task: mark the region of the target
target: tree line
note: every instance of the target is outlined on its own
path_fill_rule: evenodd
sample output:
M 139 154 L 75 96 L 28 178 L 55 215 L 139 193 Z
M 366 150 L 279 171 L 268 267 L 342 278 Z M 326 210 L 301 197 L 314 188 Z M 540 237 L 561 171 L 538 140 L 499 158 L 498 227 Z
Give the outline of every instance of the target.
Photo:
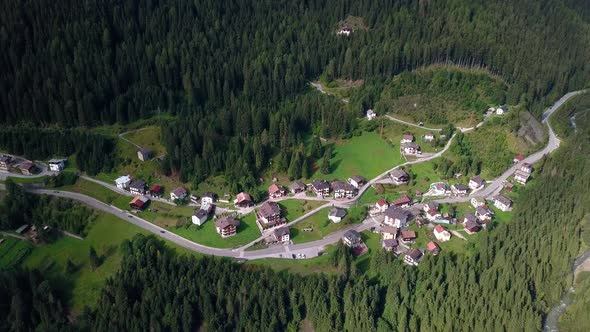
M 91 175 L 94 175 L 101 171 L 109 171 L 113 166 L 115 142 L 106 136 L 81 129 L 41 128 L 36 126 L 26 125 L 4 126 L 0 129 L 0 148 L 10 153 L 35 160 L 45 160 L 50 158 L 74 155 L 77 167 Z

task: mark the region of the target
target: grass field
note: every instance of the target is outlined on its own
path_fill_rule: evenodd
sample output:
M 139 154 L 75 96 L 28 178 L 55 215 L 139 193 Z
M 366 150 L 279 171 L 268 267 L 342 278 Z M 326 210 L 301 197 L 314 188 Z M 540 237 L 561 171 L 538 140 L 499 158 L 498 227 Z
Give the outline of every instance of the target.
M 57 188 L 59 190 L 75 192 L 89 196 L 94 198 L 104 203 L 108 204 L 112 204 L 116 200 L 123 200 L 119 197 L 124 197 L 128 199 L 127 204 L 131 199 L 131 198 L 118 194 L 107 188 L 96 183 L 79 178 L 74 185 L 65 186 Z
M 378 133 L 370 132 L 344 141 L 335 143 L 331 160 L 331 173 L 326 175 L 320 173 L 319 170 L 315 172 L 313 178 L 324 178 L 345 180 L 350 177 L 356 175 L 360 175 L 368 179 L 372 178 L 392 167 L 403 162 L 403 160 L 399 152 L 399 145 L 392 146 L 379 137 Z
M 247 244 L 252 241 L 261 236 L 261 234 L 256 224 L 256 219 L 254 213 L 250 213 L 240 219 L 241 222 L 236 235 L 226 238 L 222 238 L 216 231 L 213 219 L 209 220 L 199 227 L 189 222 L 188 224 L 177 227 L 168 227 L 168 230 L 183 237 L 200 244 L 212 247 L 221 248 L 230 248 Z
M 309 275 L 317 273 L 322 273 L 333 274 L 337 273 L 337 267 L 332 266 L 331 261 L 331 256 L 335 249 L 335 246 L 328 246 L 321 256 L 309 259 L 293 259 L 271 258 L 259 259 L 246 262 L 244 266 L 247 268 L 264 267 L 268 267 L 277 272 L 287 271 L 291 273 L 296 273 L 302 275 Z
M 47 177 L 48 176 L 36 177 L 28 178 L 10 177 L 10 176 L 6 178 L 9 179 L 16 183 L 24 184 L 37 183 L 44 183 Z
M 0 239 L 4 240 L 2 244 L 0 244 L 0 270 L 11 268 L 19 265 L 23 260 L 27 258 L 33 248 L 29 242 L 20 240 L 9 236 L 5 236 L 0 234 Z
M 289 199 L 290 200 L 285 200 L 278 203 L 282 211 L 282 215 L 286 218 L 288 222 L 292 221 L 298 218 L 308 212 L 320 206 L 325 204 L 327 202 L 321 201 L 313 201 Z
M 319 240 L 330 233 L 331 233 L 349 226 L 349 224 L 343 222 L 339 223 L 333 223 L 328 218 L 329 207 L 323 209 L 301 222 L 291 227 L 291 240 L 295 243 L 302 243 Z M 310 227 L 314 231 L 306 232 L 302 230 Z
M 161 128 L 157 126 L 148 126 L 124 135 L 124 137 L 138 145 L 142 147 L 150 149 L 152 152 L 152 156 L 156 157 L 166 153 L 166 149 L 161 142 Z
M 365 254 L 355 259 L 355 263 L 357 267 L 360 271 L 367 272 L 370 264 L 371 256 L 378 251 L 383 250 L 381 244 L 381 235 L 367 230 L 361 233 L 361 236 L 363 241 L 367 247 L 369 251 Z
M 136 233 L 145 233 L 144 231 L 111 215 L 100 213 L 94 225 L 90 230 L 87 236 L 83 241 L 65 236 L 53 243 L 36 247 L 25 261 L 25 265 L 32 268 L 38 268 L 51 278 L 56 279 L 59 289 L 66 293 L 71 300 L 68 304 L 75 311 L 80 311 L 84 305 L 91 305 L 95 303 L 106 279 L 114 274 L 120 266 L 121 256 L 118 248 L 123 240 L 132 238 Z M 91 246 L 95 248 L 99 256 L 103 258 L 103 264 L 93 271 L 89 263 L 89 250 Z M 69 259 L 77 266 L 77 271 L 69 276 L 65 271 L 66 264 Z

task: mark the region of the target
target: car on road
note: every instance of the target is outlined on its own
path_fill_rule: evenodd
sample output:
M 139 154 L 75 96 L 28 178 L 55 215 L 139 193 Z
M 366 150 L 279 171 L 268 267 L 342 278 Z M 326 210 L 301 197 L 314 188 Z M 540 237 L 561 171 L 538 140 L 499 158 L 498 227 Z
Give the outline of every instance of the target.
M 163 234 L 166 232 L 162 230 L 159 232 Z

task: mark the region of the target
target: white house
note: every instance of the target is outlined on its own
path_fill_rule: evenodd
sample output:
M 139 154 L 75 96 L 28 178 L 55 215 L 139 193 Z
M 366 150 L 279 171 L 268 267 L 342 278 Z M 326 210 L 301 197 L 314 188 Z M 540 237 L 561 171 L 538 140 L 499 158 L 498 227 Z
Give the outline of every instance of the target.
M 352 176 L 352 177 L 348 179 L 348 181 L 351 185 L 357 189 L 358 189 L 366 183 L 366 179 L 360 176 Z
M 389 206 L 389 204 L 384 199 L 380 199 L 376 202 L 375 206 L 377 211 L 381 213 L 383 213 Z
M 55 172 L 59 172 L 63 170 L 65 167 L 65 165 L 66 159 L 50 159 L 48 162 L 50 170 Z
M 390 173 L 390 177 L 391 177 L 394 184 L 398 185 L 402 185 L 408 183 L 409 179 L 409 175 L 403 170 L 398 168 L 393 170 Z
M 474 176 L 476 177 L 471 178 L 469 182 L 469 188 L 472 190 L 476 190 L 483 187 L 485 184 L 485 180 L 483 179 L 479 176 Z
M 497 115 L 501 115 L 505 114 L 508 110 L 507 106 L 501 106 L 496 109 L 496 113 Z
M 482 222 L 486 222 L 491 220 L 493 216 L 493 211 L 487 207 L 485 206 L 480 206 L 476 208 L 476 212 L 475 214 L 478 219 Z
M 512 201 L 504 196 L 499 195 L 495 197 L 494 196 L 493 203 L 494 201 L 494 206 L 501 210 L 502 211 L 508 211 L 510 210 L 512 205 Z
M 475 197 L 473 198 L 471 198 L 470 202 L 473 207 L 476 208 L 477 208 L 486 204 L 483 198 Z
M 444 242 L 449 241 L 451 237 L 451 233 L 447 230 L 441 225 L 436 225 L 434 229 L 434 233 L 435 237 L 438 241 Z
M 188 193 L 183 187 L 178 187 L 176 188 L 170 192 L 170 197 L 172 201 L 179 199 L 181 200 L 185 198 L 187 198 L 186 197 Z
M 368 110 L 367 110 L 366 114 L 367 120 L 371 121 L 372 120 L 376 118 L 377 114 L 371 109 L 370 109 Z
M 278 227 L 280 228 L 275 228 L 273 231 L 273 238 L 276 242 L 285 243 L 290 241 L 290 231 L 289 227 Z
M 428 210 L 425 215 L 427 219 L 428 220 L 432 222 L 442 217 L 441 213 L 437 210 L 433 209 Z
M 530 177 L 530 173 L 524 172 L 519 169 L 514 174 L 514 180 L 520 184 L 523 185 L 525 185 Z
M 345 26 L 344 25 L 337 33 L 337 35 L 341 35 L 348 36 L 352 33 L 352 28 Z
M 117 188 L 121 189 L 126 190 L 131 182 L 131 178 L 129 175 L 125 175 L 118 178 L 115 181 Z
M 203 194 L 201 198 L 201 205 L 212 205 L 215 201 L 215 194 L 210 192 L 207 192 Z
M 201 209 L 194 211 L 194 212 L 191 218 L 193 224 L 198 225 L 200 226 L 204 224 L 208 218 L 209 215 L 207 211 L 202 209 Z
M 412 249 L 406 254 L 404 258 L 404 262 L 409 265 L 416 266 L 418 265 L 421 258 L 422 258 L 423 254 L 419 249 Z
M 391 206 L 385 210 L 384 215 L 385 213 L 384 224 L 395 227 L 399 229 L 400 228 L 405 227 L 407 223 L 410 218 L 409 212 L 402 209 L 394 206 Z
M 401 149 L 400 149 L 403 154 L 412 155 L 422 154 L 421 153 L 420 146 L 413 142 L 408 142 L 406 143 L 402 143 L 401 145 Z
M 329 211 L 328 216 L 329 220 L 330 220 L 335 223 L 339 223 L 346 215 L 346 211 L 347 210 L 335 207 Z
M 424 140 L 428 142 L 434 141 L 435 138 L 433 133 L 428 133 L 424 135 Z
M 432 196 L 442 196 L 447 194 L 449 190 L 448 186 L 446 183 L 442 182 L 438 182 L 436 183 L 432 183 L 430 187 L 429 191 Z

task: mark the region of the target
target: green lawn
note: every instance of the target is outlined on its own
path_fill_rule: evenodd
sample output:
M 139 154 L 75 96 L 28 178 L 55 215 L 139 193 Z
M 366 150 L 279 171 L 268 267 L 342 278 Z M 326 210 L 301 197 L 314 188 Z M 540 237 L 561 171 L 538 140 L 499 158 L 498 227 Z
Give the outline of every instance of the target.
M 290 200 L 285 200 L 278 203 L 281 208 L 283 216 L 290 222 L 298 218 L 308 212 L 320 206 L 325 204 L 327 202 L 321 201 L 312 201 L 289 199 Z
M 69 305 L 78 312 L 86 305 L 93 305 L 97 299 L 106 279 L 114 274 L 120 266 L 121 256 L 118 247 L 124 239 L 131 239 L 135 234 L 146 232 L 137 227 L 110 215 L 101 213 L 90 230 L 87 236 L 83 241 L 64 236 L 55 242 L 47 245 L 36 246 L 24 263 L 27 267 L 39 268 L 52 278 L 56 278 L 60 289 L 71 296 Z M 100 256 L 104 258 L 103 264 L 93 272 L 89 264 L 89 250 L 92 245 Z M 67 275 L 64 268 L 69 259 L 77 266 L 77 271 L 73 274 Z
M 76 192 L 82 194 L 92 197 L 107 204 L 112 204 L 116 200 L 126 196 L 121 195 L 105 187 L 90 181 L 79 178 L 75 184 L 61 187 L 55 189 L 66 191 Z M 129 198 L 128 203 L 131 199 Z
M 360 204 L 370 204 L 374 205 L 378 199 L 384 199 L 389 202 L 400 197 L 405 190 L 401 189 L 397 186 L 385 184 L 381 185 L 382 184 L 378 184 L 373 187 L 370 187 L 363 195 L 360 200 Z M 375 187 L 380 186 L 384 189 L 382 194 L 377 194 Z
M 360 207 L 355 207 L 348 209 L 348 215 L 339 223 L 333 223 L 328 218 L 328 212 L 332 208 L 328 207 L 323 209 L 302 221 L 291 227 L 291 239 L 295 244 L 319 240 L 329 234 L 350 226 L 355 222 L 360 222 L 358 216 L 360 213 Z M 302 231 L 307 228 L 311 228 L 313 231 Z
M 256 219 L 254 213 L 250 213 L 240 219 L 241 222 L 236 235 L 226 238 L 222 238 L 216 231 L 214 223 L 214 220 L 208 220 L 206 223 L 199 227 L 189 222 L 186 225 L 174 227 L 168 227 L 168 230 L 197 243 L 211 247 L 222 248 L 232 248 L 238 246 L 244 245 L 262 236 L 256 224 Z
M 314 175 L 313 178 L 324 178 L 345 180 L 350 177 L 356 175 L 360 175 L 368 179 L 372 178 L 404 161 L 399 152 L 399 139 L 397 145 L 392 146 L 382 139 L 374 132 L 365 132 L 361 136 L 357 136 L 345 141 L 335 143 L 331 160 L 331 173 L 327 175 L 321 174 L 318 169 Z
M 287 271 L 291 273 L 296 273 L 302 275 L 308 275 L 318 273 L 323 273 L 334 274 L 338 272 L 336 267 L 332 266 L 331 261 L 331 256 L 335 250 L 335 246 L 328 246 L 322 255 L 318 257 L 307 259 L 294 259 L 272 258 L 259 259 L 246 262 L 245 266 L 252 268 L 253 267 L 268 267 L 277 272 Z
M 0 246 L 0 270 L 10 268 L 18 265 L 28 256 L 30 252 L 33 248 L 29 242 L 20 240 L 9 236 L 5 236 L 0 234 L 0 239 L 4 239 L 3 243 Z
M 361 233 L 361 238 L 362 236 L 363 241 L 369 250 L 369 252 L 363 255 L 356 258 L 355 263 L 359 270 L 366 272 L 368 271 L 370 263 L 371 255 L 378 251 L 383 250 L 381 244 L 381 235 L 368 230 Z
M 142 147 L 149 148 L 152 152 L 153 157 L 156 157 L 166 153 L 166 149 L 161 142 L 161 128 L 158 126 L 148 126 L 136 131 L 126 134 L 124 137 L 138 145 Z
M 9 179 L 11 179 L 13 182 L 22 184 L 39 183 L 44 183 L 47 177 L 48 176 L 36 177 L 27 178 L 11 177 L 10 176 L 6 178 Z

